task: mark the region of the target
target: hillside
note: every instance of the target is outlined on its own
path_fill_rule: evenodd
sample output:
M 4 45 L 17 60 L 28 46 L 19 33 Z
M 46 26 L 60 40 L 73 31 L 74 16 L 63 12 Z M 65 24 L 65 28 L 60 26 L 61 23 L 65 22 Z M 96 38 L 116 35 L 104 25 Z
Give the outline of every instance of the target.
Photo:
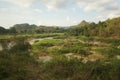
M 67 29 L 62 27 L 56 26 L 58 27 L 54 26 L 39 26 L 32 24 L 34 25 L 31 25 L 27 23 L 20 24 L 16 24 L 13 26 L 9 28 L 11 29 L 6 29 L 2 27 L 0 27 L 0 34 L 17 34 L 15 33 L 19 34 L 28 33 L 26 34 L 31 33 L 62 33 L 60 32 L 65 33 L 65 31 L 68 35 L 79 36 L 84 35 L 82 36 L 86 36 L 90 37 L 88 36 L 95 37 L 93 36 L 104 37 L 113 37 L 120 38 L 120 17 L 117 18 L 109 19 L 105 21 L 100 21 L 97 23 L 84 21 L 84 19 L 80 24 L 67 28 Z
M 120 17 L 117 18 L 109 19 L 105 21 L 101 21 L 103 22 L 99 21 L 97 24 L 93 22 L 91 23 L 89 23 L 85 21 L 83 23 L 83 21 L 79 24 L 71 27 L 68 32 L 69 34 L 77 36 L 81 35 L 88 36 L 93 36 L 108 37 L 120 37 L 120 30 L 119 32 L 120 28 Z
M 17 33 L 29 32 L 37 27 L 37 26 L 33 24 L 34 25 L 29 25 L 28 23 L 25 23 L 21 24 L 17 24 L 10 28 L 16 28 L 14 29 L 18 32 Z

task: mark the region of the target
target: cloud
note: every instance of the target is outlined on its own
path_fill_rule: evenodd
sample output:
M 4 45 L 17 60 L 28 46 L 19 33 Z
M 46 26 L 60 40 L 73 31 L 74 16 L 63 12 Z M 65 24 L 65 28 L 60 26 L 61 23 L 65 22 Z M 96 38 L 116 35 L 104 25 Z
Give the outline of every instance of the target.
M 46 0 L 2 0 L 0 1 L 5 1 L 10 2 L 23 7 L 29 7 L 36 4 L 37 3 L 38 4 L 42 4 L 46 6 L 47 8 L 52 9 L 64 9 L 66 7 L 70 6 L 72 4 L 76 5 L 76 2 L 80 0 L 48 0 L 50 1 Z
M 66 21 L 70 21 L 70 17 L 68 15 L 66 18 Z
M 75 24 L 75 25 L 79 23 L 79 22 L 75 20 L 74 19 L 73 24 Z
M 108 19 L 109 18 L 119 17 L 120 16 L 120 12 L 116 11 L 116 12 L 111 13 L 108 15 Z
M 0 8 L 0 11 L 5 12 L 3 11 L 8 11 L 8 8 Z
M 101 11 L 105 10 L 103 11 L 108 10 L 117 10 L 119 6 L 118 7 L 119 3 L 118 5 L 117 0 L 48 0 L 50 1 L 46 0 L 3 0 L 1 1 L 6 1 L 11 2 L 20 6 L 27 7 L 29 7 L 36 4 L 37 3 L 42 4 L 51 9 L 61 8 L 65 9 L 63 8 L 68 7 L 72 5 L 78 6 L 83 9 L 85 10 L 83 11 L 94 11 L 92 10 Z
M 108 7 L 110 9 L 116 9 L 117 6 L 118 8 L 118 3 L 117 5 L 116 1 L 112 0 L 82 0 L 77 3 L 79 7 L 84 9 L 86 11 L 95 11 L 93 10 L 98 11 L 102 11 L 107 9 L 108 11 Z
M 37 25 L 42 25 L 42 21 L 38 21 Z
M 98 18 L 96 19 L 103 21 L 107 19 L 103 16 L 101 15 L 100 15 L 96 17 Z
M 63 9 L 67 8 L 72 5 L 76 5 L 76 1 L 80 1 L 78 0 L 48 0 L 50 1 L 46 0 L 36 0 L 37 2 L 43 4 L 49 9 L 55 9 L 53 10 L 59 9 Z
M 0 0 L 1 1 L 6 1 L 21 7 L 30 8 L 36 5 L 36 4 L 40 5 L 44 5 L 44 7 L 46 7 L 50 10 L 57 10 L 59 11 L 60 9 L 67 10 L 67 8 L 71 8 L 71 6 L 74 6 L 75 8 L 72 9 L 75 11 L 77 10 L 75 10 L 76 6 L 78 8 L 81 10 L 82 10 L 87 13 L 94 12 L 96 12 L 101 15 L 96 18 L 98 19 L 102 19 L 102 17 L 105 18 L 105 17 L 107 18 L 111 18 L 115 17 L 120 16 L 120 3 L 116 2 L 119 0 Z M 41 8 L 42 7 L 37 7 L 39 8 L 35 9 L 36 12 L 41 13 L 43 12 Z M 67 16 L 67 21 L 69 21 L 69 19 Z
M 120 16 L 120 7 L 118 3 L 117 4 L 117 0 L 82 0 L 78 2 L 77 5 L 86 12 L 93 12 L 91 11 L 97 12 L 101 14 L 103 14 L 102 18 L 103 17 L 106 16 L 106 18 L 112 18 Z M 101 18 L 100 17 L 99 15 L 99 19 L 100 19 L 104 20 Z
M 39 13 L 43 13 L 43 10 L 39 9 L 37 9 L 33 10 Z
M 1 0 L 4 1 L 10 2 L 17 5 L 18 5 L 22 7 L 29 7 L 33 4 L 33 0 Z

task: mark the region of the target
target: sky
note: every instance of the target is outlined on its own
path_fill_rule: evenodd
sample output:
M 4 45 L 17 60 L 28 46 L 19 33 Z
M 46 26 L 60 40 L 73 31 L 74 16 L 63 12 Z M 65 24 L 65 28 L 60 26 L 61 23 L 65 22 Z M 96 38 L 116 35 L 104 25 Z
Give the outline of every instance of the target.
M 120 0 L 0 0 L 0 26 L 2 26 L 6 28 L 8 28 L 14 25 L 15 24 L 27 23 L 31 24 L 53 26 L 68 26 L 75 25 L 79 23 L 83 20 L 85 20 L 91 22 L 97 22 L 100 20 L 102 21 L 107 19 L 110 18 L 119 17 L 120 15 Z

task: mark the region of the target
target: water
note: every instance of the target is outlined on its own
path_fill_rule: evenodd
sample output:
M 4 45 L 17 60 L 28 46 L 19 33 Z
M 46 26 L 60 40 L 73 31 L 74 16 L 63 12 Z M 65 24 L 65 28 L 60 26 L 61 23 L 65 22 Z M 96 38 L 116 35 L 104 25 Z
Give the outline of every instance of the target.
M 53 37 L 48 37 L 46 38 L 41 38 L 33 39 L 29 41 L 28 42 L 32 45 L 34 42 L 43 40 L 44 39 L 53 39 Z

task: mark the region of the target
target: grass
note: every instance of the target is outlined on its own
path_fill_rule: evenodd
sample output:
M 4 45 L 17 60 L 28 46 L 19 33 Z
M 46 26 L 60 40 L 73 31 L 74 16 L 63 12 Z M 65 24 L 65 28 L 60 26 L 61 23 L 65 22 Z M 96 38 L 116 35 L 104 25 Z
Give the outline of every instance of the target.
M 36 45 L 43 46 L 44 48 L 44 46 L 48 47 L 58 45 L 60 45 L 64 43 L 62 40 L 54 39 L 45 39 L 41 41 L 39 41 L 33 44 Z
M 8 39 L 14 36 L 12 35 L 0 35 L 0 39 Z
M 61 33 L 48 33 L 50 34 L 46 33 L 42 33 L 44 34 L 19 34 L 11 35 L 13 34 L 9 35 L 10 34 L 6 35 L 0 35 L 0 39 L 7 39 L 17 37 L 26 37 L 31 38 L 29 37 L 35 38 L 39 38 L 52 37 L 63 36 L 65 34 Z
M 81 60 L 74 58 L 69 59 L 65 57 L 59 56 L 60 57 L 56 57 L 52 59 L 52 60 L 45 63 L 44 66 L 43 74 L 50 77 L 49 79 L 56 80 L 112 80 L 116 79 L 114 80 L 119 80 L 119 68 L 117 67 L 120 67 L 119 63 L 118 65 L 119 61 L 119 60 L 110 61 L 111 64 L 105 64 L 105 61 L 100 60 L 93 62 L 82 63 L 82 60 Z M 113 76 L 114 75 L 116 76 Z
M 56 46 L 64 44 L 65 43 L 61 40 L 55 39 L 43 39 L 45 40 L 35 42 L 33 45 L 33 52 L 42 52 L 40 51 L 45 52 L 46 52 L 48 47 Z
M 62 36 L 64 34 L 62 33 L 48 33 L 50 34 L 46 33 L 42 33 L 44 34 L 30 34 L 31 37 L 38 38 L 42 38 L 49 37 L 53 37 Z
M 89 55 L 90 53 L 88 50 L 89 47 L 94 46 L 90 44 L 85 44 L 87 43 L 84 44 L 80 42 L 73 42 L 67 41 L 65 42 L 64 40 L 56 39 L 43 39 L 45 40 L 35 42 L 33 45 L 33 52 L 43 52 L 53 54 L 57 55 L 55 54 L 61 54 L 72 53 L 76 53 L 84 55 Z M 57 47 L 53 48 L 55 47 L 51 48 L 53 46 L 59 46 Z
M 95 50 L 99 53 L 103 54 L 104 55 L 108 55 L 109 57 L 113 57 L 117 55 L 120 55 L 120 49 L 116 48 L 112 47 L 114 48 L 111 47 L 107 47 L 109 48 L 103 48 Z
M 114 56 L 119 55 L 120 55 L 120 49 L 116 47 L 119 43 L 117 45 L 118 39 L 117 41 L 111 40 L 107 42 L 103 40 L 100 41 L 109 44 L 113 44 L 111 47 L 111 45 L 103 47 L 101 46 L 94 46 L 93 44 L 83 43 L 79 42 L 80 39 L 79 38 L 76 40 L 72 40 L 76 37 L 70 37 L 70 39 L 67 38 L 67 40 L 63 38 L 64 39 L 43 39 L 45 40 L 35 42 L 32 46 L 32 49 L 33 53 L 37 53 L 38 51 L 38 54 L 45 53 L 55 54 L 53 55 L 51 60 L 44 62 L 38 62 L 38 58 L 39 56 L 30 55 L 31 51 L 29 53 L 28 49 L 31 49 L 31 46 L 24 42 L 22 38 L 18 38 L 17 40 L 17 42 L 15 38 L 17 45 L 13 47 L 11 48 L 13 49 L 9 50 L 0 51 L 0 80 L 119 80 L 120 78 L 120 60 L 115 58 Z M 83 59 L 73 58 L 74 57 L 69 58 L 64 56 L 64 54 L 70 53 L 77 54 L 85 55 L 85 58 L 86 56 L 91 54 L 90 52 L 93 47 L 94 49 L 92 50 L 96 51 L 96 54 L 103 53 L 101 54 L 105 54 L 109 56 L 108 59 L 101 59 L 94 61 L 88 61 L 85 63 L 83 63 Z M 88 38 L 83 36 L 82 38 L 87 41 L 97 41 L 95 38 L 91 39 L 86 39 Z M 8 67 L 9 65 L 9 69 Z

